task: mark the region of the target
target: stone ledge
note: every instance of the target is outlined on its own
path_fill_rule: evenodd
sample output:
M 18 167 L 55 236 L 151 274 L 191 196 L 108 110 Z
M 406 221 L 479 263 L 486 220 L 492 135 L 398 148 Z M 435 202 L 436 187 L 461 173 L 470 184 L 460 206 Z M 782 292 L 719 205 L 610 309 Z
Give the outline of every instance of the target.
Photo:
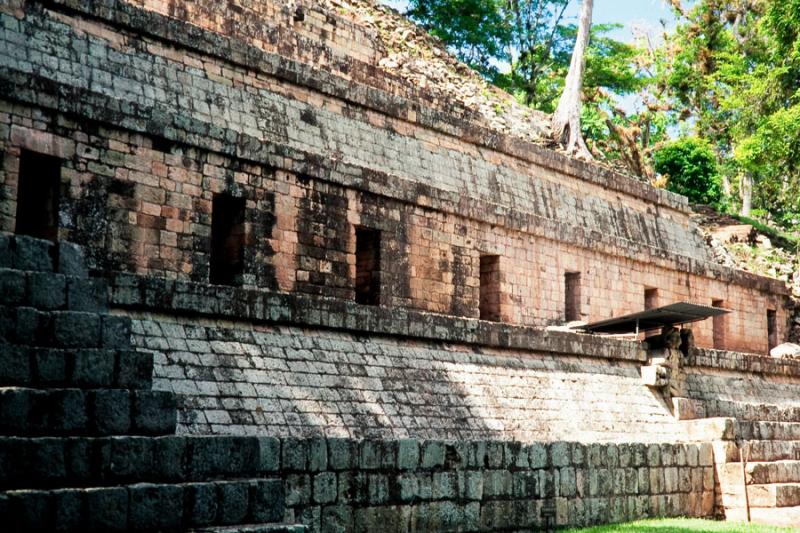
M 561 240 L 600 252 L 671 268 L 710 278 L 717 279 L 780 295 L 788 294 L 788 288 L 781 282 L 676 255 L 665 250 L 620 238 L 609 238 L 602 232 L 580 227 L 564 228 L 562 223 L 487 202 L 470 202 L 467 206 L 451 193 L 431 187 L 409 187 L 406 180 L 373 170 L 341 164 L 332 165 L 319 155 L 291 149 L 198 121 L 191 121 L 181 135 L 169 120 L 170 112 L 162 106 L 144 107 L 101 95 L 12 69 L 1 68 L 0 84 L 15 100 L 79 115 L 94 121 L 113 124 L 132 131 L 162 136 L 235 157 L 276 167 L 284 165 L 288 171 L 311 175 L 320 179 L 444 211 L 546 237 L 565 232 Z M 253 64 L 277 78 L 323 91 L 335 91 L 337 97 L 345 98 L 352 92 L 381 109 L 406 109 L 396 106 L 392 96 L 369 88 L 353 87 L 332 75 L 276 56 L 270 56 L 258 49 L 239 50 L 244 44 L 157 14 L 139 10 L 133 6 L 111 2 L 110 6 L 100 7 L 92 3 L 89 7 L 81 7 L 71 0 L 56 0 L 70 9 L 80 10 L 104 21 L 152 35 L 151 25 L 163 24 L 161 39 L 217 56 L 222 53 L 232 63 Z M 584 163 L 582 179 L 591 179 L 600 169 Z M 544 155 L 550 158 L 562 158 L 564 164 L 579 164 L 552 151 L 544 150 Z M 611 186 L 611 182 L 601 182 L 602 186 Z M 408 191 L 401 195 L 395 191 Z
M 696 348 L 692 354 L 684 359 L 684 366 L 716 369 L 747 373 L 800 377 L 800 360 L 779 359 L 761 355 L 710 349 Z
M 267 52 L 238 40 L 117 0 L 107 0 L 103 2 L 83 2 L 79 0 L 50 0 L 43 2 L 47 6 L 65 8 L 119 26 L 249 68 L 253 68 L 291 83 L 301 85 L 382 113 L 454 136 L 465 142 L 496 150 L 594 184 L 679 211 L 690 213 L 686 197 L 653 187 L 638 180 L 597 165 L 573 159 L 547 148 L 491 130 L 478 124 L 478 115 L 473 111 L 457 105 L 446 112 L 431 106 L 432 97 L 417 88 L 413 95 L 413 99 L 395 95 L 367 84 L 369 80 L 390 75 L 362 62 L 350 59 L 355 72 L 365 72 L 361 80 L 348 79 L 278 55 Z
M 227 287 L 121 273 L 109 274 L 112 306 L 182 314 L 219 317 L 248 321 L 296 325 L 306 327 L 345 330 L 361 333 L 416 338 L 442 342 L 600 358 L 637 362 L 646 361 L 646 353 L 639 343 L 574 333 L 549 331 L 536 328 L 503 324 L 397 308 L 366 306 L 343 300 L 308 295 L 280 293 L 261 289 Z
M 485 222 L 499 225 L 562 242 L 569 242 L 588 249 L 652 264 L 779 295 L 789 295 L 789 290 L 784 282 L 743 271 L 678 255 L 663 249 L 609 236 L 603 232 L 576 226 L 566 228 L 561 221 L 543 218 L 532 214 L 514 212 L 506 207 L 475 199 L 466 205 L 453 194 L 430 186 L 408 186 L 407 180 L 385 173 L 340 163 L 328 168 L 320 156 L 261 141 L 245 134 L 218 128 L 202 123 L 195 124 L 181 136 L 172 124 L 162 123 L 158 117 L 168 117 L 170 113 L 159 107 L 139 108 L 126 114 L 120 110 L 128 105 L 123 102 L 75 87 L 59 86 L 50 80 L 0 67 L 0 88 L 19 101 L 72 114 L 77 114 L 90 120 L 145 134 L 161 136 L 206 150 L 278 168 L 380 195 Z M 564 234 L 563 239 L 554 238 L 560 232 Z M 230 142 L 231 134 L 236 141 Z

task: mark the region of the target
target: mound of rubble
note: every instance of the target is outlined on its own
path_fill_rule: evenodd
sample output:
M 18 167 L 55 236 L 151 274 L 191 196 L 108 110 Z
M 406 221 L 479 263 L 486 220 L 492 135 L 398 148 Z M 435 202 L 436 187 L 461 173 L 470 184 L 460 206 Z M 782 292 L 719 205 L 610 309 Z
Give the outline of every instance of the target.
M 785 281 L 789 287 L 796 302 L 795 311 L 790 338 L 793 343 L 800 343 L 800 250 L 793 250 L 789 244 L 773 240 L 756 228 L 729 215 L 717 212 L 707 206 L 692 206 L 695 212 L 694 219 L 701 229 L 716 261 L 722 265 Z
M 491 129 L 539 144 L 550 144 L 550 115 L 531 109 L 518 103 L 513 96 L 493 86 L 478 73 L 459 61 L 449 53 L 443 43 L 393 9 L 378 4 L 373 0 L 324 0 L 323 5 L 340 15 L 347 16 L 360 25 L 374 30 L 384 48 L 384 55 L 379 61 L 379 65 L 383 70 L 403 78 L 414 86 L 424 90 L 438 103 L 445 105 L 456 102 L 479 113 Z

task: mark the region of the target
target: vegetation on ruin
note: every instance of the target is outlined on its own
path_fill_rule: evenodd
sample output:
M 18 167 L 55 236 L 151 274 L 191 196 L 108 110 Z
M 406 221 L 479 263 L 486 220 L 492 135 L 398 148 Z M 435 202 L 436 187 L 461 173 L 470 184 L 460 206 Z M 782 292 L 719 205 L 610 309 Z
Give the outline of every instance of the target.
M 717 0 L 671 0 L 678 25 L 655 37 L 643 35 L 632 45 L 609 38 L 610 26 L 593 26 L 586 54 L 586 70 L 582 93 L 584 104 L 581 119 L 583 134 L 594 157 L 615 167 L 688 196 L 796 233 L 800 224 L 800 0 L 738 0 L 730 3 Z M 578 28 L 563 17 L 570 0 L 473 1 L 469 0 L 410 0 L 409 16 L 442 40 L 457 57 L 482 73 L 490 82 L 514 95 L 522 105 L 552 114 L 564 85 Z M 663 161 L 674 157 L 676 146 L 689 147 L 702 138 L 704 153 L 713 156 L 717 171 L 705 181 L 707 189 L 693 182 L 699 176 L 678 174 L 673 164 L 666 173 Z M 635 110 L 623 109 L 619 102 L 634 95 L 639 103 Z
M 601 526 L 589 528 L 568 530 L 568 533 L 718 533 L 789 533 L 797 529 L 741 523 L 695 519 L 673 518 L 675 519 L 665 519 L 643 520 L 629 523 Z

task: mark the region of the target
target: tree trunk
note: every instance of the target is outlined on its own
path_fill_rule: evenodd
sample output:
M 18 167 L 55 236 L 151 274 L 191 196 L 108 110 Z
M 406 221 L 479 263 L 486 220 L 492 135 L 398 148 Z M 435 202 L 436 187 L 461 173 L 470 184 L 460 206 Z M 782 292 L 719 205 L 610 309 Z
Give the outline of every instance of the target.
M 580 17 L 576 41 L 568 73 L 565 82 L 565 86 L 552 120 L 552 128 L 553 138 L 559 143 L 565 146 L 567 152 L 586 159 L 592 159 L 592 156 L 582 136 L 580 118 L 582 89 L 585 66 L 585 55 L 588 45 L 592 20 L 593 0 L 583 0 L 581 8 Z
M 742 176 L 740 187 L 740 192 L 742 203 L 741 212 L 739 213 L 743 216 L 750 216 L 752 205 L 753 181 L 752 175 L 748 172 L 745 172 Z

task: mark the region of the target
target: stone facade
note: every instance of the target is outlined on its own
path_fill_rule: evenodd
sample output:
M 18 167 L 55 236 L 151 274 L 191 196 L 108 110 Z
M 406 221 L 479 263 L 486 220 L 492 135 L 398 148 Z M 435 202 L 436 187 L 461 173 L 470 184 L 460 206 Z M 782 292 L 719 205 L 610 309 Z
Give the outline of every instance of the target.
M 259 526 L 257 531 L 415 530 L 491 531 L 544 528 L 551 507 L 556 525 L 578 525 L 651 516 L 741 516 L 752 491 L 762 519 L 781 506 L 784 518 L 800 515 L 800 500 L 775 492 L 800 483 L 798 466 L 784 463 L 800 449 L 800 371 L 795 363 L 767 359 L 768 313 L 774 313 L 775 338 L 787 338 L 791 303 L 783 283 L 716 265 L 689 215 L 686 199 L 490 130 L 470 110 L 444 104 L 376 68 L 377 42 L 365 29 L 329 11 L 274 2 L 14 1 L 0 3 L 0 377 L 0 480 L 0 519 L 14 515 L 13 530 L 175 530 L 227 526 L 254 520 L 301 524 Z M 672 359 L 674 388 L 641 378 L 659 359 L 640 342 L 544 329 L 570 319 L 595 320 L 643 309 L 646 295 L 653 306 L 686 300 L 730 308 L 726 319 L 695 325 L 696 349 Z M 59 244 L 16 235 L 19 210 L 40 211 Z
M 581 273 L 580 318 L 592 320 L 642 309 L 645 288 L 658 288 L 658 301 L 720 302 L 734 311 L 725 324 L 724 348 L 763 353 L 767 351 L 767 309 L 776 310 L 780 339 L 788 334 L 787 291 L 783 285 L 711 264 L 707 249 L 689 220 L 685 199 L 509 138 L 483 137 L 481 127 L 400 94 L 339 77 L 336 69 L 320 70 L 302 63 L 305 37 L 287 41 L 277 50 L 258 41 L 201 30 L 149 10 L 119 1 L 107 8 L 63 0 L 44 10 L 34 3 L 3 16 L 4 42 L 21 53 L 3 57 L 2 84 L 17 101 L 4 103 L 0 134 L 5 152 L 2 229 L 13 232 L 20 150 L 44 151 L 63 158 L 60 236 L 89 246 L 96 267 L 200 281 L 208 281 L 212 195 L 224 192 L 245 199 L 244 285 L 344 298 L 353 298 L 356 226 L 382 231 L 381 304 L 467 317 L 479 317 L 479 257 L 488 254 L 501 256 L 503 321 L 540 327 L 564 320 L 564 274 Z M 698 344 L 713 345 L 710 323 L 697 328 Z M 176 18 L 193 16 L 193 10 L 172 9 Z M 47 35 L 57 35 L 63 45 L 54 51 Z M 370 56 L 350 60 L 368 66 Z

